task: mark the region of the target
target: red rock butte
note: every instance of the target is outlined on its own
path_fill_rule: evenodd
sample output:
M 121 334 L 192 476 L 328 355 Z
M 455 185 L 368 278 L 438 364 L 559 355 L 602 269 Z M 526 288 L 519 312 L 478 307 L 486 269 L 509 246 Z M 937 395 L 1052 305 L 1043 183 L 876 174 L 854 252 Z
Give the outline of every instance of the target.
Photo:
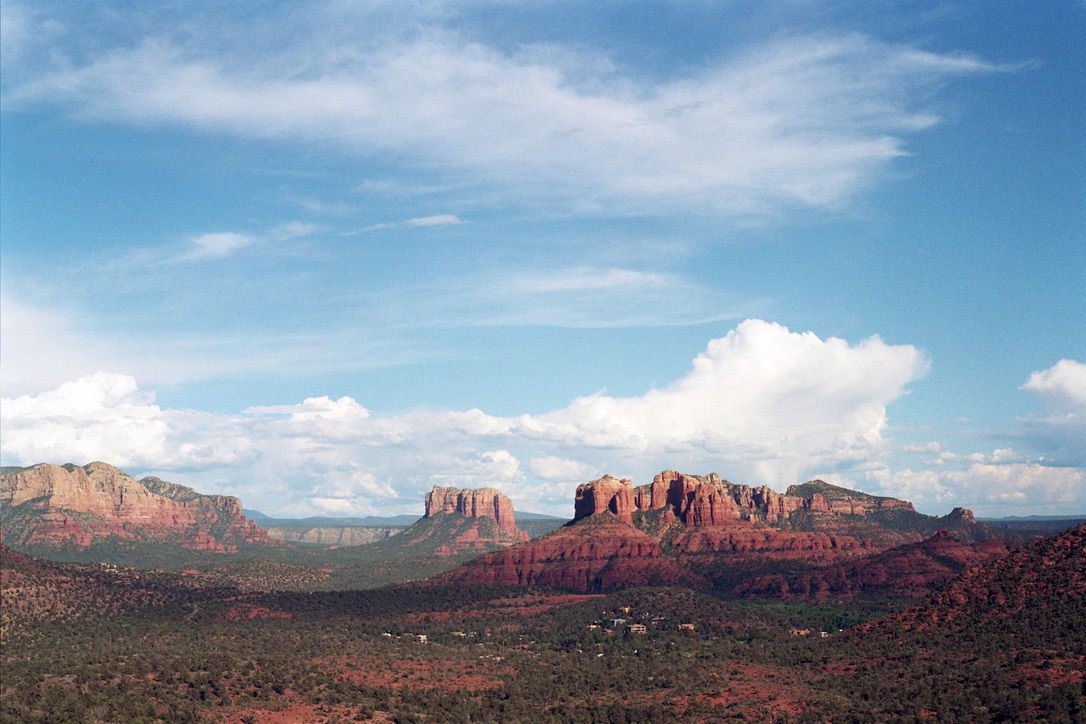
M 459 513 L 470 518 L 491 518 L 497 523 L 498 527 L 520 541 L 527 541 L 529 537 L 527 533 L 521 531 L 516 527 L 515 514 L 511 500 L 499 491 L 493 488 L 463 489 L 435 486 L 425 497 L 425 509 L 424 518 L 429 518 L 439 513 Z
M 579 590 L 603 590 L 638 585 L 670 585 L 680 580 L 685 585 L 731 590 L 755 571 L 794 566 L 823 567 L 873 556 L 898 546 L 916 544 L 945 526 L 961 539 L 944 543 L 940 538 L 924 549 L 954 548 L 963 565 L 1006 552 L 1004 548 L 969 548 L 973 543 L 996 536 L 963 508 L 941 518 L 916 513 L 911 503 L 834 486 L 818 480 L 792 486 L 783 495 L 766 487 L 733 484 L 716 474 L 690 475 L 668 470 L 656 475 L 650 484 L 635 487 L 631 481 L 606 475 L 576 488 L 573 521 L 562 528 L 523 545 L 480 557 L 446 576 L 446 580 L 551 585 Z M 893 557 L 878 562 L 885 571 L 915 569 L 918 588 L 946 577 L 954 566 L 929 565 L 915 556 L 909 566 Z M 882 574 L 858 567 L 834 569 L 837 578 L 855 580 L 854 589 Z M 435 491 L 428 499 L 428 510 L 459 505 L 459 497 Z M 791 590 L 819 591 L 825 585 L 814 580 L 792 581 Z M 781 577 L 760 581 L 762 588 L 784 589 Z
M 635 488 L 629 480 L 619 480 L 609 475 L 579 486 L 576 492 L 574 521 L 609 511 L 621 521 L 632 524 L 632 512 L 667 509 L 673 520 L 682 521 L 687 527 L 732 525 L 757 518 L 769 524 L 787 520 L 794 511 L 800 510 L 864 516 L 871 509 L 896 509 L 912 511 L 914 507 L 909 502 L 858 493 L 830 499 L 818 491 L 802 496 L 803 489 L 819 486 L 830 487 L 821 481 L 813 481 L 802 486 L 794 486 L 784 495 L 764 486 L 755 487 L 733 484 L 714 473 L 704 476 L 690 475 L 668 470 L 656 475 L 651 484 Z

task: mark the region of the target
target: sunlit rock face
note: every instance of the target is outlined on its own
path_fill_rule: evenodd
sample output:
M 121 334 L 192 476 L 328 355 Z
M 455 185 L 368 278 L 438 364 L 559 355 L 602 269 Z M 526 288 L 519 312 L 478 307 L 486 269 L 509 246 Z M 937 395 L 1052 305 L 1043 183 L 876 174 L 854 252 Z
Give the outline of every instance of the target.
M 899 546 L 919 543 L 943 527 L 952 530 L 956 539 L 935 536 L 927 548 L 960 555 L 963 567 L 1006 552 L 1003 542 L 970 547 L 995 535 L 964 510 L 939 518 L 918 514 L 909 502 L 862 493 L 816 480 L 790 487 L 784 495 L 768 488 L 734 484 L 713 473 L 702 477 L 668 470 L 656 475 L 651 484 L 634 487 L 631 481 L 608 475 L 577 486 L 573 522 L 524 545 L 482 556 L 445 576 L 454 581 L 550 585 L 582 591 L 677 583 L 739 593 L 744 581 L 757 580 L 760 587 L 786 597 L 798 591 L 849 590 L 843 580 L 853 581 L 857 591 L 868 585 L 889 585 L 894 571 L 915 581 L 909 592 L 936 585 L 955 566 L 925 568 L 928 556 L 891 558 L 871 568 L 845 567 L 850 561 L 864 560 Z M 824 568 L 837 578 L 797 579 L 788 586 L 775 570 Z M 428 510 L 453 509 L 460 498 L 437 488 L 428 501 Z
M 517 529 L 512 501 L 499 491 L 493 488 L 463 489 L 435 486 L 425 497 L 425 519 L 440 513 L 459 513 L 471 518 L 491 518 L 497 523 L 499 528 L 518 540 L 528 540 L 528 534 Z
M 632 525 L 632 513 L 634 509 L 634 490 L 630 480 L 618 480 L 608 474 L 599 479 L 578 486 L 575 496 L 575 512 L 574 521 L 607 512 L 611 513 L 622 522 Z
M 4 539 L 9 545 L 87 548 L 99 540 L 113 536 L 119 539 L 170 542 L 195 550 L 234 552 L 238 544 L 267 542 L 267 534 L 242 515 L 242 501 L 230 496 L 202 495 L 189 488 L 151 477 L 136 480 L 113 466 L 100 462 L 94 462 L 84 466 L 43 464 L 3 475 L 0 481 L 0 505 L 4 510 Z

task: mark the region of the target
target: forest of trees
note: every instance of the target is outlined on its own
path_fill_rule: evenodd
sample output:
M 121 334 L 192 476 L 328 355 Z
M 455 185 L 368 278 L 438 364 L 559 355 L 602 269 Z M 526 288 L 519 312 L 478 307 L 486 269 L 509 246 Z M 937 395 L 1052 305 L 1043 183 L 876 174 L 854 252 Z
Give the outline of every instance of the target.
M 228 589 L 173 588 L 158 582 L 155 598 L 131 607 L 66 609 L 54 616 L 19 618 L 4 635 L 0 722 L 264 722 L 274 713 L 295 721 L 489 722 L 825 722 L 1085 721 L 1086 707 L 1083 684 L 1086 620 L 1080 602 L 1047 611 L 1043 628 L 1033 615 L 1027 632 L 1012 621 L 994 622 L 981 633 L 964 626 L 920 630 L 880 625 L 838 633 L 837 627 L 870 619 L 879 612 L 806 604 L 740 604 L 681 589 L 636 589 L 605 596 L 567 596 L 559 592 L 500 586 L 416 586 L 368 591 L 250 594 Z M 630 624 L 645 625 L 645 633 L 631 633 Z

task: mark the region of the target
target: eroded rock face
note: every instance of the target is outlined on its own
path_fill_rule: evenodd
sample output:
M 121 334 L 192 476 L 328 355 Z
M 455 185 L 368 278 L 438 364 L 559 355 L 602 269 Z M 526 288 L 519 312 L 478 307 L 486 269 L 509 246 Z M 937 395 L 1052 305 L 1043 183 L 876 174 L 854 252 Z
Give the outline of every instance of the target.
M 445 575 L 441 579 L 456 582 L 544 585 L 579 591 L 606 590 L 632 586 L 690 584 L 690 575 L 681 574 L 673 561 L 665 557 L 657 541 L 632 527 L 609 517 L 602 516 L 598 519 L 564 527 L 526 545 L 518 546 L 482 556 Z
M 634 488 L 629 480 L 619 480 L 609 475 L 605 475 L 600 479 L 578 486 L 575 496 L 575 510 L 574 521 L 608 512 L 612 513 L 617 519 L 632 526 L 632 513 L 634 509 Z
M 872 586 L 913 592 L 945 578 L 952 569 L 1007 552 L 1002 542 L 976 543 L 993 535 L 963 510 L 938 519 L 916 513 L 908 502 L 868 494 L 815 481 L 791 487 L 786 495 L 761 487 L 734 484 L 713 473 L 704 477 L 664 470 L 649 484 L 635 488 L 630 481 L 608 475 L 577 487 L 573 522 L 525 545 L 481 557 L 450 575 L 453 580 L 518 584 L 543 584 L 583 591 L 675 583 L 692 587 L 712 586 L 724 590 L 744 584 L 734 592 L 742 596 L 757 590 L 784 597 L 799 596 L 849 595 Z M 923 551 L 882 559 L 873 568 L 859 564 L 897 546 L 915 544 L 941 527 L 951 528 L 958 540 L 934 537 Z
M 234 497 L 200 494 L 189 488 L 150 477 L 138 481 L 112 466 L 99 461 L 83 466 L 42 464 L 17 472 L 5 474 L 0 482 L 0 507 L 4 507 L 4 539 L 16 546 L 44 545 L 50 547 L 73 546 L 84 550 L 98 540 L 111 536 L 131 540 L 139 538 L 174 542 L 191 549 L 224 552 L 234 552 L 239 543 L 266 542 L 266 533 L 242 515 L 241 501 Z
M 788 519 L 794 512 L 802 510 L 820 513 L 863 516 L 871 509 L 886 510 L 893 509 L 914 510 L 909 502 L 857 493 L 813 480 L 801 486 L 791 486 L 787 494 L 780 494 L 765 486 L 755 487 L 732 483 L 713 473 L 706 476 L 691 475 L 668 470 L 658 474 L 650 485 L 636 488 L 635 509 L 645 511 L 671 506 L 674 515 L 689 526 L 722 526 L 758 518 L 769 524 L 777 524 Z
M 464 489 L 435 486 L 425 497 L 425 510 L 424 517 L 431 517 L 439 513 L 459 513 L 471 518 L 485 517 L 494 519 L 500 528 L 513 536 L 517 540 L 528 540 L 528 534 L 517 529 L 512 501 L 495 488 Z

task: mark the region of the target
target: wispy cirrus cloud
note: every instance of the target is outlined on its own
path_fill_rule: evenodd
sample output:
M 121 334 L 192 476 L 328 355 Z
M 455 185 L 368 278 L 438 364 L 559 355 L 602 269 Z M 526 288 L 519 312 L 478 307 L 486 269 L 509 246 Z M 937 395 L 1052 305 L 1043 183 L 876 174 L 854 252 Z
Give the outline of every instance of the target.
M 860 34 L 809 34 L 771 40 L 664 79 L 648 79 L 606 59 L 599 51 L 557 46 L 499 48 L 440 26 L 440 13 L 401 20 L 414 30 L 352 42 L 320 24 L 302 25 L 300 38 L 270 54 L 247 42 L 243 52 L 224 32 L 182 40 L 164 35 L 138 37 L 114 47 L 56 48 L 54 65 L 20 70 L 4 97 L 14 107 L 58 105 L 79 119 L 165 125 L 268 141 L 327 144 L 350 153 L 384 159 L 393 176 L 448 178 L 508 199 L 534 200 L 586 212 L 651 213 L 678 209 L 713 215 L 757 215 L 790 206 L 834 208 L 880 177 L 889 162 L 905 153 L 906 138 L 941 121 L 927 91 L 950 78 L 1002 70 L 977 58 L 885 43 Z
M 234 232 L 210 232 L 198 235 L 188 242 L 188 249 L 178 256 L 173 257 L 172 261 L 193 261 L 209 259 L 220 259 L 232 256 L 236 251 L 270 242 L 280 242 L 307 236 L 323 229 L 322 225 L 294 221 L 277 226 L 263 235 L 257 235 Z
M 430 282 L 414 290 L 399 288 L 381 292 L 394 296 L 399 303 L 379 305 L 393 311 L 387 320 L 391 325 L 479 327 L 510 326 L 571 328 L 599 328 L 677 326 L 743 318 L 752 309 L 766 305 L 766 300 L 749 298 L 692 281 L 676 273 L 603 266 L 560 267 L 531 270 L 520 268 L 489 270 Z
M 402 221 L 390 222 L 381 222 L 369 225 L 352 231 L 342 232 L 342 235 L 355 235 L 368 232 L 389 229 L 393 229 L 399 227 L 420 228 L 458 225 L 468 223 L 457 216 L 449 214 L 443 214 L 407 219 Z

